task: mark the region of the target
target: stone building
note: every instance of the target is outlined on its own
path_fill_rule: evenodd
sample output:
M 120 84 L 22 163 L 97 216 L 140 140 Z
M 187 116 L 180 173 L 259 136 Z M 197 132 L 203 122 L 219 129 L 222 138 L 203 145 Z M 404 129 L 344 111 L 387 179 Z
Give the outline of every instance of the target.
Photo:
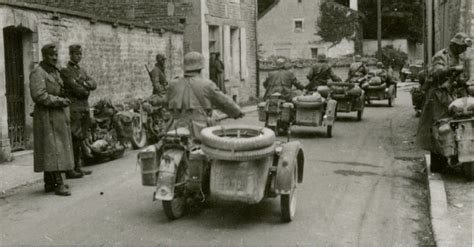
M 426 54 L 425 59 L 429 62 L 434 54 L 441 49 L 448 47 L 451 38 L 458 32 L 464 32 L 473 38 L 474 38 L 474 1 L 470 0 L 428 0 L 425 1 L 426 19 L 425 23 L 426 31 L 426 50 L 425 48 Z M 474 81 L 474 64 L 472 61 L 474 57 L 474 53 L 470 48 L 465 54 L 466 65 L 469 67 L 471 81 Z
M 277 55 L 292 58 L 314 58 L 319 54 L 324 54 L 330 57 L 339 57 L 344 55 L 353 54 L 355 51 L 355 42 L 344 38 L 340 43 L 335 46 L 328 42 L 325 42 L 317 33 L 317 21 L 320 16 L 320 5 L 323 0 L 276 0 L 270 7 L 260 14 L 258 22 L 258 38 L 261 52 L 265 57 L 273 55 Z M 357 0 L 337 1 L 343 3 L 346 7 L 350 7 L 357 10 Z
M 114 103 L 129 97 L 145 97 L 151 94 L 152 88 L 144 64 L 153 65 L 156 53 L 162 53 L 166 55 L 169 62 L 167 66 L 167 76 L 171 78 L 182 75 L 183 41 L 183 32 L 177 29 L 165 29 L 159 26 L 142 24 L 109 17 L 75 8 L 78 1 L 71 0 L 51 1 L 47 0 L 23 1 L 0 0 L 0 77 L 0 160 L 8 160 L 11 156 L 11 152 L 30 149 L 32 145 L 32 119 L 30 115 L 33 109 L 33 105 L 29 91 L 29 73 L 41 60 L 41 47 L 47 43 L 56 43 L 59 48 L 59 57 L 60 65 L 64 66 L 68 59 L 68 46 L 77 43 L 82 45 L 84 50 L 84 58 L 81 64 L 98 83 L 98 89 L 91 94 L 91 101 L 93 102 L 104 96 L 110 97 Z
M 228 94 L 236 101 L 242 103 L 258 96 L 257 71 L 257 0 L 137 0 L 135 4 L 132 4 L 129 16 L 133 16 L 134 20 L 146 23 L 152 23 L 171 26 L 182 26 L 184 30 L 184 52 L 197 51 L 203 54 L 206 60 L 206 67 L 203 73 L 204 77 L 209 77 L 208 63 L 211 52 L 220 52 L 225 66 L 225 82 Z M 155 8 L 163 10 L 159 12 L 151 11 Z

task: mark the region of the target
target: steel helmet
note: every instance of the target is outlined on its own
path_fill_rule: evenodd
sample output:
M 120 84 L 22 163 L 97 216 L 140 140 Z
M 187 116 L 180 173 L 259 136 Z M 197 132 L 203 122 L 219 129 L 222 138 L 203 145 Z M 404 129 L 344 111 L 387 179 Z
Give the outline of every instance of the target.
M 362 58 L 360 55 L 355 55 L 354 59 L 356 63 L 357 62 L 360 62 Z
M 468 35 L 462 32 L 458 32 L 450 41 L 450 42 L 458 45 L 471 47 L 472 45 L 472 41 L 468 36 Z
M 193 71 L 200 70 L 204 68 L 204 57 L 198 52 L 188 52 L 184 57 L 184 70 L 187 71 Z
M 283 68 L 286 62 L 286 59 L 282 58 L 278 58 L 276 61 L 276 66 L 279 68 Z

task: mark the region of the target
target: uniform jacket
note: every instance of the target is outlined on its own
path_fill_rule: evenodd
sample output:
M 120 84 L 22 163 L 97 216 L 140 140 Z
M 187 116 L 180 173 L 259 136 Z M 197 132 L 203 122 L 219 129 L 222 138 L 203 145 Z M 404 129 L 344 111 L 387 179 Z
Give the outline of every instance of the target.
M 356 75 L 356 73 L 361 73 L 363 77 L 364 76 L 367 75 L 368 71 L 368 68 L 361 62 L 353 62 L 355 63 L 351 63 L 348 74 L 349 78 L 357 76 Z
M 96 89 L 97 84 L 79 65 L 72 62 L 68 62 L 67 67 L 61 70 L 61 77 L 64 82 L 64 87 L 66 96 L 71 100 L 70 110 L 74 112 L 76 111 L 85 112 L 89 112 L 89 107 L 88 98 L 91 91 Z
M 241 112 L 239 108 L 231 99 L 221 92 L 213 82 L 207 79 L 201 78 L 199 74 L 185 74 L 185 77 L 174 80 L 170 82 L 167 96 L 168 100 L 168 106 L 173 115 L 173 123 L 171 129 L 179 127 L 186 127 L 192 132 L 194 137 L 200 140 L 200 131 L 208 125 L 208 119 L 211 115 L 212 109 L 216 108 L 231 117 L 235 117 L 239 116 Z
M 277 71 L 270 73 L 266 79 L 263 84 L 266 90 L 264 97 L 264 101 L 270 96 L 275 93 L 280 93 L 285 100 L 289 101 L 293 98 L 292 87 L 294 86 L 299 89 L 304 89 L 304 86 L 300 84 L 294 74 L 290 71 L 281 69 Z
M 164 73 L 157 64 L 150 73 L 153 89 L 153 95 L 165 95 L 166 93 L 168 83 L 166 77 L 165 73 Z
M 341 81 L 341 78 L 334 74 L 333 70 L 329 66 L 327 63 L 316 63 L 310 70 L 307 76 L 309 83 L 306 87 L 306 88 L 310 90 L 314 90 L 317 86 L 323 85 L 327 85 L 328 80 L 331 79 L 332 81 L 339 82 Z
M 419 122 L 417 138 L 418 143 L 423 149 L 434 152 L 437 152 L 433 137 L 432 136 L 431 129 L 436 121 L 449 116 L 448 106 L 455 98 L 453 91 L 450 87 L 449 83 L 447 83 L 449 75 L 448 71 L 450 67 L 461 64 L 461 59 L 450 52 L 449 49 L 443 49 L 435 54 L 432 59 L 432 64 L 430 70 L 430 79 L 423 85 L 427 91 L 426 101 Z
M 224 64 L 218 59 L 214 59 L 216 60 L 211 61 L 210 66 L 210 78 L 225 95 L 226 91 L 224 80 Z
M 33 70 L 30 75 L 30 90 L 31 96 L 35 104 L 33 116 L 34 146 L 34 172 L 53 171 L 65 171 L 73 169 L 74 164 L 69 115 L 69 109 L 64 101 L 63 82 L 58 71 L 55 67 L 49 66 L 41 62 L 40 65 Z

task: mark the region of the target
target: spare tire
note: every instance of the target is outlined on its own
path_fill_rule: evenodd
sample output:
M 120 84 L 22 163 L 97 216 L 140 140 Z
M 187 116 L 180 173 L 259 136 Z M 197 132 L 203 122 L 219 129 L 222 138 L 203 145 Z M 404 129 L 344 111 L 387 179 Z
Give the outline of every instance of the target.
M 276 138 L 274 132 L 270 129 L 262 127 L 246 125 L 232 125 L 230 126 L 215 126 L 206 128 L 201 131 L 202 143 L 207 146 L 213 148 L 230 151 L 241 151 L 256 150 L 268 147 L 274 144 Z
M 270 145 L 270 146 L 260 149 L 244 151 L 236 151 L 224 150 L 218 149 L 204 145 L 201 145 L 201 148 L 204 153 L 207 156 L 213 159 L 221 160 L 234 161 L 247 161 L 261 159 L 273 154 L 274 154 L 276 146 L 275 144 Z

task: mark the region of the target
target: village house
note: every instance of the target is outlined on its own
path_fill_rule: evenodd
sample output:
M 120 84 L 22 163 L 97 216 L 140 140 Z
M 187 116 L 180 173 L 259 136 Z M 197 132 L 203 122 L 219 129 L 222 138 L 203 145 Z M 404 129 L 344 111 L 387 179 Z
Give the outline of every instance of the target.
M 258 96 L 257 71 L 257 0 L 141 0 L 129 7 L 133 19 L 145 23 L 154 23 L 160 25 L 167 25 L 171 27 L 178 25 L 184 26 L 184 52 L 195 51 L 202 53 L 206 61 L 206 67 L 203 71 L 203 76 L 209 79 L 209 60 L 211 52 L 220 52 L 225 68 L 225 81 L 227 92 L 236 102 L 244 103 Z M 154 9 L 165 10 L 158 12 Z
M 127 15 L 121 15 L 125 18 L 110 18 L 108 12 L 98 13 L 97 10 L 109 11 L 108 1 L 96 1 L 104 7 L 91 11 L 80 8 L 93 6 L 73 0 L 50 1 L 46 0 L 26 0 L 22 1 L 0 0 L 0 79 L 0 160 L 11 160 L 11 152 L 32 149 L 32 113 L 34 104 L 29 94 L 29 75 L 32 70 L 41 60 L 41 47 L 49 42 L 58 44 L 60 66 L 64 66 L 68 60 L 68 47 L 72 44 L 82 44 L 84 51 L 84 58 L 81 64 L 98 83 L 98 88 L 90 95 L 92 103 L 103 97 L 109 97 L 114 103 L 129 97 L 146 97 L 150 95 L 152 86 L 144 65 L 152 66 L 155 61 L 155 54 L 160 53 L 167 55 L 168 64 L 165 72 L 169 79 L 182 75 L 183 43 L 183 32 L 178 28 L 172 29 L 150 24 L 144 24 L 124 20 Z M 95 1 L 89 1 L 93 5 Z
M 258 22 L 258 40 L 262 56 L 266 57 L 274 55 L 292 58 L 314 58 L 319 54 L 323 54 L 329 57 L 339 57 L 355 53 L 355 41 L 344 38 L 337 46 L 325 41 L 318 35 L 317 21 L 320 15 L 320 8 L 321 0 L 276 0 L 273 4 L 262 13 L 260 14 Z M 357 11 L 357 0 L 337 1 L 337 3 L 353 9 Z

